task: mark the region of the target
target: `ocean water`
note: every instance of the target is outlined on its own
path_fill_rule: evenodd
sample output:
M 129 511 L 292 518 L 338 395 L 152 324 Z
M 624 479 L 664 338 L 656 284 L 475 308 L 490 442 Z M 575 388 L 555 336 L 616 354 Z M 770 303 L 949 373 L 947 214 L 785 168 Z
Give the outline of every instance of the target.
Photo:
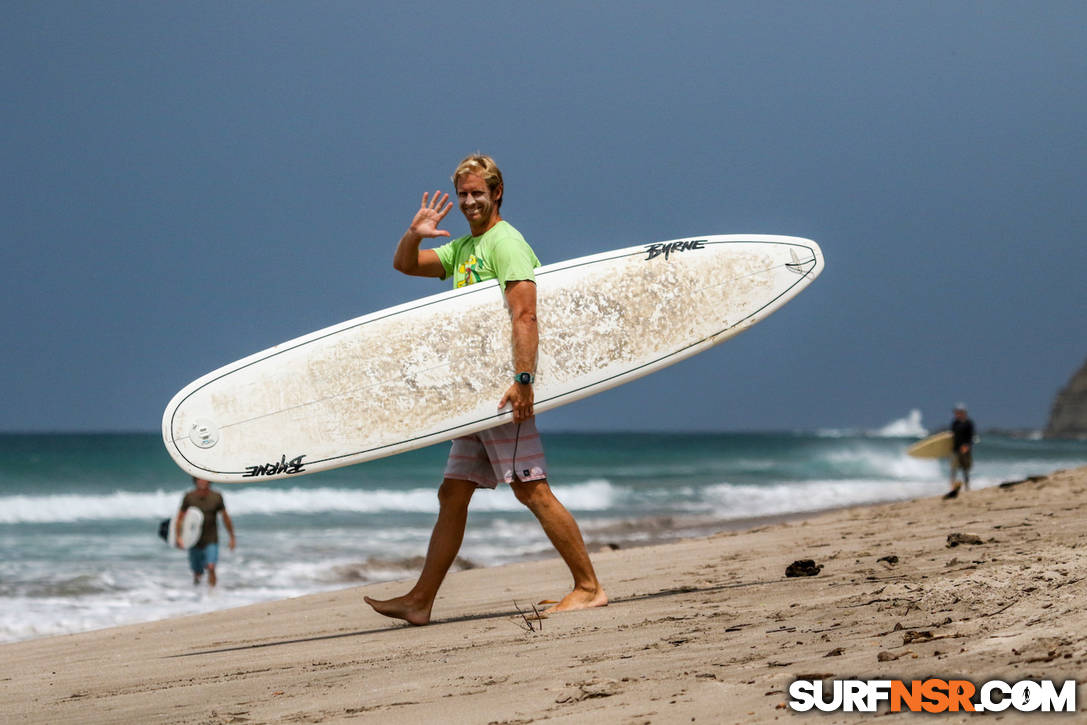
M 157 535 L 159 523 L 173 512 L 192 483 L 168 458 L 157 434 L 95 435 L 0 435 L 0 643 L 196 613 L 390 579 L 412 580 L 418 571 L 437 510 L 436 492 L 448 443 L 386 459 L 296 479 L 240 485 L 219 485 L 238 535 L 238 549 L 229 552 L 221 527 L 220 585 L 213 593 L 192 584 L 184 553 L 168 548 Z M 590 546 L 615 545 L 622 547 L 721 530 L 743 519 L 940 494 L 947 488 L 947 471 L 939 462 L 910 459 L 904 450 L 925 433 L 918 414 L 913 413 L 876 431 L 821 431 L 808 433 L 574 434 L 544 433 L 553 490 L 576 517 Z M 554 554 L 541 529 L 507 488 L 476 493 L 458 567 L 487 566 Z M 1087 464 L 1087 442 L 1033 440 L 984 434 L 975 451 L 974 487 Z

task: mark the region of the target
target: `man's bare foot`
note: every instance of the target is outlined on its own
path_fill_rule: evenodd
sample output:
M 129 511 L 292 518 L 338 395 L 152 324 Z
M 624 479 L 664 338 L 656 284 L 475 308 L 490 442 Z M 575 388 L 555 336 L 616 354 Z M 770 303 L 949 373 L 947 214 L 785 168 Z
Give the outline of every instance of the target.
M 430 619 L 431 606 L 420 606 L 409 600 L 407 596 L 399 597 L 387 600 L 377 600 L 366 596 L 363 600 L 377 612 L 382 615 L 403 620 L 413 625 L 425 625 L 429 623 Z
M 557 604 L 545 610 L 545 614 L 566 611 L 572 611 L 596 607 L 606 606 L 608 602 L 607 596 L 602 588 L 591 590 L 577 588 L 568 594 Z

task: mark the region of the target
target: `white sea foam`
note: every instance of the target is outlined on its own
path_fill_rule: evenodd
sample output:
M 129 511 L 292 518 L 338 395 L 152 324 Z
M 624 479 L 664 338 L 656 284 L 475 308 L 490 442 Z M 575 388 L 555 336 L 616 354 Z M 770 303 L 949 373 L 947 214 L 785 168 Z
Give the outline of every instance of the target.
M 801 484 L 793 483 L 770 486 L 755 486 L 723 484 L 707 489 L 705 498 L 708 504 L 708 511 L 720 518 L 727 519 L 797 513 L 830 509 L 840 507 L 936 495 L 947 488 L 943 481 L 913 481 L 891 482 L 878 480 L 868 481 L 851 481 L 829 480 L 808 482 Z
M 926 480 L 939 477 L 940 465 L 937 459 L 918 459 L 905 455 L 905 451 L 889 450 L 885 447 L 878 447 L 858 440 L 842 447 L 825 450 L 817 458 L 825 470 L 835 472 L 843 479 L 887 479 L 896 481 L 909 480 Z
M 921 438 L 928 435 L 928 431 L 922 424 L 922 412 L 918 409 L 911 409 L 906 417 L 894 420 L 876 430 L 871 432 L 872 435 L 883 437 L 914 437 Z
M 69 597 L 46 598 L 32 597 L 15 597 L 5 600 L 7 606 L 0 610 L 0 642 L 8 642 L 37 637 L 78 632 L 132 623 L 152 621 L 298 596 L 320 590 L 315 587 L 293 590 L 277 588 L 234 590 L 224 586 L 211 593 L 205 588 L 186 587 L 182 586 L 167 588 L 150 586 L 126 591 L 123 596 L 105 594 L 75 598 Z
M 367 513 L 437 513 L 438 503 L 435 488 L 361 490 L 295 487 L 290 489 L 247 488 L 224 490 L 228 508 L 232 515 L 272 514 L 306 514 L 330 512 Z M 185 492 L 160 490 L 155 492 L 131 492 L 119 491 L 103 495 L 69 494 L 0 496 L 0 524 L 37 523 L 65 523 L 100 520 L 144 520 L 169 516 L 178 506 Z M 615 488 L 605 479 L 592 479 L 581 483 L 554 486 L 568 508 L 580 510 L 604 510 L 613 504 L 616 495 Z M 525 510 L 508 487 L 503 486 L 492 492 L 475 496 L 472 505 L 474 510 L 494 512 Z
M 861 432 L 855 429 L 823 428 L 815 430 L 815 435 L 820 438 L 828 438 L 832 439 L 849 437 L 863 434 Z M 802 431 L 798 431 L 798 433 L 802 433 Z
M 821 438 L 844 438 L 862 436 L 893 438 L 903 437 L 920 438 L 927 436 L 929 432 L 922 424 L 922 412 L 918 409 L 911 409 L 905 417 L 894 419 L 885 425 L 873 430 L 863 430 L 852 428 L 826 428 L 817 430 L 816 435 Z
M 238 550 L 220 549 L 220 586 L 211 592 L 206 585 L 192 586 L 185 554 L 153 542 L 152 535 L 129 534 L 111 537 L 111 547 L 96 546 L 92 551 L 114 553 L 132 548 L 142 549 L 143 557 L 93 558 L 60 555 L 49 561 L 28 560 L 0 562 L 0 602 L 0 643 L 201 613 L 381 581 L 414 579 L 426 550 L 429 527 L 398 531 L 396 537 L 387 529 L 371 532 L 347 527 L 290 531 L 240 527 Z M 466 535 L 461 554 L 476 565 L 493 566 L 551 550 L 545 534 L 534 521 L 497 518 L 473 523 Z M 78 537 L 63 534 L 57 538 L 75 549 L 80 548 Z

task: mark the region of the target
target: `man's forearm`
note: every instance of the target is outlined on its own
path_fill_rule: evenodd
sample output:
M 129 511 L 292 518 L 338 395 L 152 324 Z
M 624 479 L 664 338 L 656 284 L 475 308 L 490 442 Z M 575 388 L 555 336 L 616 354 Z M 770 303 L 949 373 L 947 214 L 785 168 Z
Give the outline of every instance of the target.
M 529 313 L 523 313 L 513 320 L 513 351 L 514 373 L 527 372 L 535 372 L 538 349 L 538 329 L 536 315 Z
M 394 257 L 393 265 L 396 270 L 406 273 L 411 273 L 418 267 L 418 261 L 419 247 L 422 241 L 423 237 L 409 229 L 402 237 L 398 244 Z

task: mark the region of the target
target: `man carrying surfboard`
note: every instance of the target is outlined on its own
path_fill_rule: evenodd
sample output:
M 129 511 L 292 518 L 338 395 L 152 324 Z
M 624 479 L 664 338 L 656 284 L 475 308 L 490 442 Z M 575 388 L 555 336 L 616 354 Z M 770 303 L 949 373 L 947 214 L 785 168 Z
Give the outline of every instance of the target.
M 203 572 L 207 569 L 209 586 L 214 587 L 217 583 L 216 567 L 218 558 L 218 539 L 217 514 L 222 514 L 224 524 L 229 534 L 229 549 L 235 550 L 236 540 L 231 518 L 227 512 L 223 498 L 219 492 L 211 490 L 209 481 L 193 477 L 194 489 L 187 492 L 183 498 L 177 518 L 176 529 L 177 548 L 183 548 L 181 533 L 185 516 L 189 508 L 198 508 L 203 514 L 203 529 L 199 540 L 189 550 L 190 567 L 193 573 L 194 584 L 199 584 Z
M 395 249 L 394 268 L 407 275 L 453 279 L 455 288 L 496 278 L 504 290 L 512 321 L 512 365 L 510 386 L 497 404 L 499 408 L 511 405 L 513 422 L 453 441 L 438 496 L 440 507 L 420 577 L 408 594 L 388 600 L 364 599 L 379 613 L 417 625 L 427 624 L 439 588 L 463 541 L 470 499 L 477 488 L 496 488 L 501 481 L 510 485 L 519 501 L 532 511 L 573 575 L 574 589 L 548 611 L 565 611 L 607 605 L 607 597 L 596 576 L 577 523 L 549 488 L 544 450 L 533 418 L 533 386 L 538 344 L 534 270 L 540 262 L 520 233 L 500 216 L 504 187 L 501 172 L 491 157 L 477 154 L 463 159 L 452 176 L 459 206 L 471 233 L 433 249 L 419 249 L 422 240 L 452 236 L 438 227 L 453 205 L 447 193 L 423 194 L 420 208 Z
M 954 417 L 949 427 L 953 437 L 950 460 L 951 489 L 944 498 L 953 498 L 957 496 L 961 487 L 969 491 L 969 477 L 972 464 L 972 451 L 975 435 L 975 427 L 973 422 L 968 416 L 965 403 L 957 403 L 954 409 Z M 960 469 L 963 473 L 963 479 L 961 483 L 957 480 L 957 473 Z

